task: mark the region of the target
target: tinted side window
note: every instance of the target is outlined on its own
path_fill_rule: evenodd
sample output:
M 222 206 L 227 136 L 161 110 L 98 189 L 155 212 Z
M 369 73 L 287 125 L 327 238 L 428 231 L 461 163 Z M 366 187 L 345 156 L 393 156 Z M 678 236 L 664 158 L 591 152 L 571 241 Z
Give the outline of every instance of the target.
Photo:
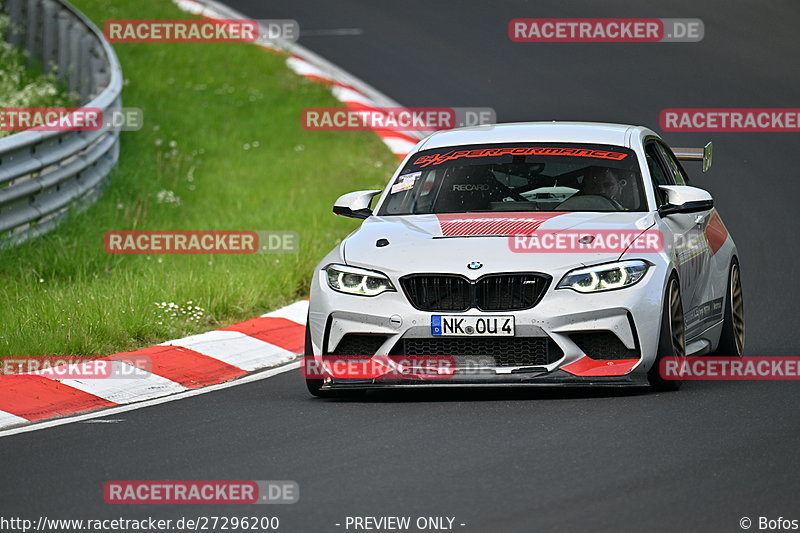
M 647 164 L 651 175 L 654 181 L 659 185 L 674 185 L 671 173 L 665 169 L 660 157 L 660 151 L 658 146 L 654 142 L 650 142 L 645 148 Z
M 653 181 L 653 186 L 658 207 L 666 203 L 666 197 L 659 187 L 659 185 L 673 185 L 672 175 L 665 169 L 660 156 L 659 149 L 655 142 L 650 142 L 645 147 L 646 160 L 651 177 Z
M 663 160 L 667 163 L 676 185 L 686 185 L 689 181 L 688 176 L 686 175 L 677 159 L 674 155 L 671 150 L 660 144 L 658 144 L 658 148 L 663 156 Z

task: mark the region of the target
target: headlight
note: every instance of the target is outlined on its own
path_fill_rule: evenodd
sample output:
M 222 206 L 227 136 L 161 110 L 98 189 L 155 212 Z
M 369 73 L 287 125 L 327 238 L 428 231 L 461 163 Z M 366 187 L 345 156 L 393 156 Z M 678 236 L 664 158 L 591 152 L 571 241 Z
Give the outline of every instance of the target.
M 567 273 L 559 283 L 556 289 L 567 288 L 583 293 L 595 292 L 618 289 L 635 284 L 643 278 L 649 267 L 647 262 L 640 260 L 630 260 L 621 262 L 598 265 L 574 270 Z
M 330 287 L 335 290 L 344 293 L 365 296 L 374 296 L 389 291 L 396 291 L 387 276 L 380 272 L 337 264 L 333 264 L 326 267 L 324 270 L 327 276 L 327 280 Z

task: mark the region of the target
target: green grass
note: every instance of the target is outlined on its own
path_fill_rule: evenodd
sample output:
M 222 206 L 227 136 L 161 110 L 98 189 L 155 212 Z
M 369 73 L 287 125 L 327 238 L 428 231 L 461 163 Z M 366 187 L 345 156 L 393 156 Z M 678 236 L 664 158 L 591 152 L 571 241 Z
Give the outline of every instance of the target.
M 284 59 L 250 44 L 117 44 L 116 48 L 126 81 L 123 97 L 124 106 L 143 108 L 145 127 L 138 132 L 122 132 L 120 164 L 97 205 L 73 216 L 53 233 L 0 253 L 0 355 L 79 354 L 104 354 L 132 349 L 229 324 L 306 297 L 313 265 L 357 224 L 330 214 L 336 196 L 355 189 L 382 187 L 396 161 L 374 133 L 307 132 L 301 128 L 299 115 L 304 107 L 339 106 L 327 89 L 297 76 L 285 68 Z M 300 252 L 288 255 L 108 255 L 101 244 L 104 231 L 111 230 L 292 230 L 300 234 Z M 78 0 L 73 2 L 101 28 L 105 19 L 152 18 L 188 18 L 167 0 L 142 0 L 112 3 L 101 0 Z M 164 314 L 156 304 L 163 302 L 199 306 L 203 311 L 192 316 Z M 158 203 L 158 192 L 167 190 L 180 197 L 180 204 Z

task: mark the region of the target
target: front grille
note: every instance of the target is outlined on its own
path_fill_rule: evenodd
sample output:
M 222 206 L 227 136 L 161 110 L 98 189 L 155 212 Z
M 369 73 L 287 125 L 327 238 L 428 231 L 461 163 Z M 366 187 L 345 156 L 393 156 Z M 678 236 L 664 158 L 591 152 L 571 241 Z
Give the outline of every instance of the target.
M 599 331 L 597 332 L 574 333 L 569 335 L 570 339 L 589 357 L 596 360 L 606 360 L 637 359 L 641 357 L 638 349 L 627 349 L 617 335 L 610 331 Z
M 453 337 L 449 338 L 407 338 L 400 340 L 391 353 L 413 356 L 452 356 L 458 361 L 464 358 L 492 358 L 496 367 L 541 366 L 556 362 L 563 356 L 563 352 L 553 340 L 547 337 Z
M 335 355 L 374 355 L 385 341 L 388 336 L 382 335 L 356 334 L 346 334 L 341 339 L 333 353 Z
M 485 311 L 508 311 L 528 309 L 536 305 L 543 295 L 549 285 L 550 277 L 542 274 L 532 273 L 510 273 L 506 274 L 491 274 L 483 276 L 474 282 L 462 276 L 453 274 L 420 274 L 405 276 L 400 281 L 405 294 L 415 308 L 425 311 L 465 311 L 471 308 L 475 308 Z
M 441 311 L 463 311 L 472 307 L 472 293 L 470 281 L 459 275 L 413 275 L 401 278 L 401 284 L 410 302 L 418 309 L 430 311 L 436 310 Z
M 535 305 L 547 286 L 549 279 L 537 274 L 499 274 L 485 276 L 479 279 L 476 284 L 477 302 L 476 308 L 486 311 L 499 311 L 527 309 Z

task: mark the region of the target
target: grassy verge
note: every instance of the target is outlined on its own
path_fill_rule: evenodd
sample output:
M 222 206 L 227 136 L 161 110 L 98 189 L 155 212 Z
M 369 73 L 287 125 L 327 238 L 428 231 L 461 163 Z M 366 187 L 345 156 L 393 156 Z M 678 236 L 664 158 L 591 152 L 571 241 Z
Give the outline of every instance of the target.
M 144 109 L 145 128 L 122 134 L 121 162 L 101 200 L 89 210 L 75 215 L 53 233 L 13 249 L 0 251 L 0 355 L 67 354 L 103 354 L 128 350 L 228 324 L 305 297 L 313 265 L 346 233 L 355 227 L 355 222 L 330 215 L 332 201 L 341 193 L 361 188 L 382 187 L 395 162 L 378 138 L 370 133 L 306 132 L 298 119 L 303 108 L 339 105 L 325 88 L 309 82 L 286 70 L 283 59 L 249 44 L 115 44 L 125 77 L 124 106 Z M 291 230 L 300 233 L 300 252 L 292 255 L 167 255 L 157 256 L 107 255 L 102 248 L 102 234 L 110 229 L 167 230 Z M 104 0 L 72 1 L 100 27 L 106 19 L 187 18 L 169 0 L 108 3 Z M 192 309 L 187 312 L 164 311 L 165 303 Z

